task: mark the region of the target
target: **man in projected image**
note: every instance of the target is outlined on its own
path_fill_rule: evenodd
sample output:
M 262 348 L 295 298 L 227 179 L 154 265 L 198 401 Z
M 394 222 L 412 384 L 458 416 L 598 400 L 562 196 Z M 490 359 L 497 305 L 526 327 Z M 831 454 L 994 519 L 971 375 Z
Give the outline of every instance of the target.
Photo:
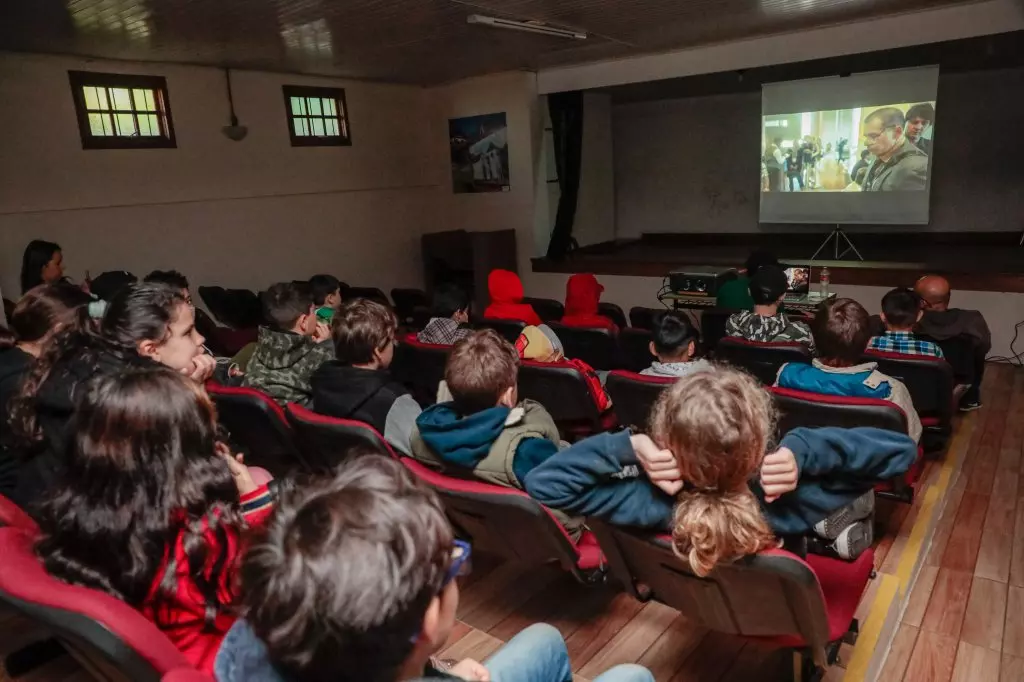
M 906 115 L 906 137 L 930 157 L 932 153 L 932 140 L 923 136 L 926 129 L 933 124 L 935 117 L 935 109 L 931 103 L 926 102 L 911 106 Z
M 863 191 L 891 191 L 924 190 L 927 184 L 928 156 L 912 143 L 905 134 L 906 122 L 903 112 L 895 107 L 883 107 L 872 112 L 864 121 L 862 133 L 866 149 L 875 157 L 864 178 Z

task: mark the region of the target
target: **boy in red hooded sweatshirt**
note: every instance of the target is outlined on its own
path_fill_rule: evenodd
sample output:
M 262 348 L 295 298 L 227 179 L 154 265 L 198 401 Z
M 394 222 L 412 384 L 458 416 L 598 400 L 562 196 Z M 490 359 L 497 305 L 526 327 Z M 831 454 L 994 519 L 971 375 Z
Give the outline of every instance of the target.
M 488 287 L 491 303 L 486 309 L 484 313 L 485 318 L 507 320 L 519 320 L 528 325 L 538 326 L 544 323 L 529 304 L 522 303 L 524 292 L 520 278 L 513 272 L 507 270 L 495 269 L 488 276 Z
M 593 274 L 573 274 L 567 281 L 565 305 L 565 312 L 560 324 L 571 327 L 604 328 L 617 334 L 619 328 L 611 319 L 598 314 L 599 301 L 604 288 Z

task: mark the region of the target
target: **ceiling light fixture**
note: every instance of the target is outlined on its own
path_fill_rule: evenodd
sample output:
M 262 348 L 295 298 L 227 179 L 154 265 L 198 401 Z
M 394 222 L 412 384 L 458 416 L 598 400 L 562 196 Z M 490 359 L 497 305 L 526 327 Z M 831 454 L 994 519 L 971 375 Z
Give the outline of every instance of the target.
M 542 22 L 513 20 L 476 14 L 467 16 L 467 23 L 471 24 L 533 33 L 576 40 L 586 40 L 589 35 L 585 32 L 578 31 L 551 26 Z

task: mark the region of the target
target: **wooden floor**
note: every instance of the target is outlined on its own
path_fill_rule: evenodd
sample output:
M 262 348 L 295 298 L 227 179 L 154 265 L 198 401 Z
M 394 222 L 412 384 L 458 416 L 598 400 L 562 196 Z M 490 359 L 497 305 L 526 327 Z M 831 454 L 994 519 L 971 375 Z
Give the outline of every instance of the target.
M 1024 502 L 1024 487 L 1021 452 L 1024 435 L 1024 371 L 994 364 L 987 373 L 983 395 L 985 407 L 961 420 L 957 427 L 964 453 L 963 469 L 952 488 L 924 566 L 910 597 L 879 680 L 887 682 L 1016 682 L 1024 680 Z M 548 621 L 566 637 L 577 680 L 591 680 L 612 665 L 634 661 L 650 668 L 659 682 L 727 682 L 746 680 L 769 682 L 788 679 L 789 654 L 696 627 L 675 610 L 657 603 L 640 604 L 612 585 L 584 587 L 557 569 L 531 569 L 475 555 L 473 573 L 463 580 L 458 624 L 442 657 L 484 659 L 529 624 Z M 880 502 L 877 517 L 876 569 L 895 576 L 925 496 L 918 494 L 914 505 Z M 40 635 L 12 615 L 0 613 L 0 654 L 5 654 Z M 67 656 L 20 680 L 73 682 L 88 679 Z M 826 682 L 839 682 L 854 651 L 844 644 L 839 665 L 829 671 Z M 872 603 L 878 580 L 869 586 L 857 615 L 863 622 Z M 934 481 L 944 459 L 929 462 L 923 475 L 924 487 Z M 0 682 L 10 680 L 0 668 Z

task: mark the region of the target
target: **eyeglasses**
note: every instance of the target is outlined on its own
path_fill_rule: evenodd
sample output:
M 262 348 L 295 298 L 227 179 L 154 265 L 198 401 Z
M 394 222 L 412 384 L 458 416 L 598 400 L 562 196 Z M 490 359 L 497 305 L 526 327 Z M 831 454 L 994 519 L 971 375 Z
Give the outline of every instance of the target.
M 451 552 L 451 561 L 439 591 L 444 589 L 449 584 L 458 577 L 468 575 L 471 570 L 470 555 L 471 557 L 471 545 L 464 541 L 457 539 L 453 541 L 453 546 Z
M 880 131 L 876 133 L 867 133 L 863 134 L 864 139 L 873 142 L 877 140 L 884 132 L 888 130 L 897 127 L 895 126 L 886 126 Z

